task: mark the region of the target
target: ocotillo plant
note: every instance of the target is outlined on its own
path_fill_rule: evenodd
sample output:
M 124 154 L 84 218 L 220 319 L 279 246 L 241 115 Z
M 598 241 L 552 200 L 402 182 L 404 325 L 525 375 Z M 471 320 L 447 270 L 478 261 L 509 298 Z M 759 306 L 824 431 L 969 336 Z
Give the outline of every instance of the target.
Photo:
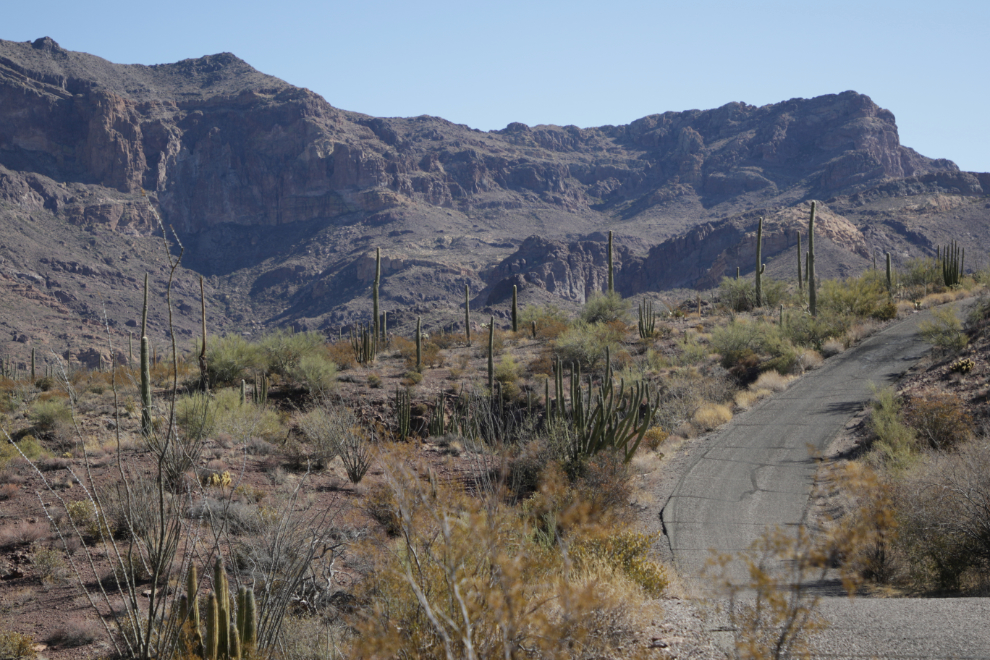
M 381 265 L 381 259 L 380 248 L 376 248 L 376 259 L 375 274 L 373 288 L 373 307 L 374 329 L 374 339 L 376 344 L 382 337 L 380 326 L 379 292 Z
M 814 224 L 816 208 L 816 202 L 812 200 L 810 214 L 808 236 L 808 246 L 806 275 L 807 275 L 809 298 L 809 311 L 812 316 L 816 316 L 817 312 L 817 295 L 816 276 L 814 246 Z
M 495 330 L 494 321 L 494 316 L 491 316 L 489 328 L 488 357 L 488 379 L 489 389 L 493 397 L 494 395 L 494 359 L 493 355 L 494 351 L 494 334 Z
M 422 371 L 422 334 L 421 317 L 417 317 L 416 338 L 416 371 Z
M 765 266 L 762 262 L 762 246 L 763 226 L 764 218 L 760 217 L 758 226 L 756 244 L 755 286 L 755 307 L 763 307 L 762 284 L 762 276 L 765 270 Z
M 146 272 L 144 283 L 144 297 L 141 327 L 141 390 L 142 412 L 142 434 L 146 437 L 150 437 L 152 433 L 152 418 L 151 414 L 152 402 L 150 368 L 150 348 L 147 333 L 148 293 L 148 276 Z
M 803 293 L 802 263 L 802 256 L 801 235 L 799 231 L 797 234 L 797 276 L 799 293 Z
M 204 392 L 208 392 L 207 359 L 207 345 L 206 322 L 205 297 L 204 281 L 202 275 L 200 277 L 201 299 L 202 330 L 201 343 L 201 349 L 199 357 L 199 365 L 201 373 L 201 385 Z
M 465 327 L 466 343 L 469 348 L 471 345 L 471 333 L 470 314 L 469 291 L 469 284 L 465 284 Z
M 607 290 L 610 294 L 614 292 L 614 274 L 613 251 L 613 233 L 610 229 L 608 236 L 608 248 L 607 259 L 608 265 L 607 286 Z
M 513 285 L 512 298 L 512 311 L 511 315 L 512 321 L 512 329 L 514 333 L 518 331 L 518 318 L 517 295 L 517 285 Z

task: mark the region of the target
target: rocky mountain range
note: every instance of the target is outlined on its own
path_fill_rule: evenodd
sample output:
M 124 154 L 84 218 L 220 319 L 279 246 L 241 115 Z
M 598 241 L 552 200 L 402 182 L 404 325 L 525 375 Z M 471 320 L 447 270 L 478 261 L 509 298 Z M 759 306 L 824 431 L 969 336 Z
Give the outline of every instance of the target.
M 471 286 L 475 308 L 502 315 L 511 284 L 518 284 L 523 299 L 580 303 L 604 285 L 606 232 L 616 232 L 617 289 L 625 295 L 671 296 L 670 290 L 715 287 L 725 274 L 752 272 L 756 220 L 767 217 L 764 253 L 770 274 L 788 278 L 811 199 L 820 201 L 820 273 L 831 276 L 857 272 L 889 250 L 897 264 L 955 238 L 967 248 L 969 266 L 985 266 L 990 227 L 990 174 L 963 172 L 949 160 L 928 158 L 900 144 L 894 115 L 855 91 L 758 107 L 734 102 L 712 110 L 657 113 L 626 125 L 589 128 L 513 124 L 487 133 L 435 117 L 378 118 L 336 108 L 318 95 L 257 71 L 229 52 L 155 66 L 115 64 L 86 53 L 69 52 L 47 37 L 29 43 L 0 41 L 0 284 L 4 313 L 0 321 L 0 351 L 23 362 L 33 346 L 83 362 L 97 361 L 109 332 L 121 360 L 139 310 L 143 274 L 150 271 L 156 302 L 151 321 L 154 340 L 165 346 L 169 309 L 162 303 L 170 272 L 161 231 L 182 263 L 174 277 L 172 321 L 185 347 L 198 323 L 199 275 L 205 278 L 210 327 L 216 332 L 258 332 L 277 325 L 335 333 L 369 317 L 374 248 L 383 248 L 382 303 L 399 325 L 420 315 L 435 326 L 459 323 L 465 283 Z

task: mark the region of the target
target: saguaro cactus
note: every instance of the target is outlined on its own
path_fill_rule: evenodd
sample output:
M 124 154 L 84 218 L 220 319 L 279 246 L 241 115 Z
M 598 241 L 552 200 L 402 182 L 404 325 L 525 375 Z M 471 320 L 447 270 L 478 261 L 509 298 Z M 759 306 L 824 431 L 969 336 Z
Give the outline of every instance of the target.
M 765 266 L 762 262 L 762 246 L 763 226 L 764 218 L 760 217 L 757 231 L 756 250 L 755 283 L 755 307 L 763 307 L 762 282 L 762 276 L 765 270 Z
M 219 624 L 218 601 L 215 593 L 211 592 L 207 598 L 206 633 L 205 637 L 204 660 L 217 660 L 218 656 L 219 642 Z
M 207 361 L 207 344 L 206 321 L 205 298 L 204 280 L 201 274 L 200 278 L 202 327 L 201 348 L 199 359 L 199 365 L 201 373 L 201 381 L 203 392 L 208 392 Z
M 471 333 L 470 314 L 469 291 L 469 284 L 465 284 L 465 327 L 466 343 L 469 348 L 471 345 Z
M 614 292 L 614 274 L 613 251 L 613 233 L 610 229 L 608 236 L 608 251 L 607 255 L 608 267 L 607 286 L 607 290 L 610 294 Z
M 814 246 L 814 224 L 816 209 L 816 202 L 812 201 L 809 221 L 808 240 L 807 266 L 806 271 L 808 283 L 809 299 L 809 311 L 812 316 L 816 316 L 817 312 L 817 295 L 816 276 Z
M 802 254 L 801 235 L 799 231 L 797 234 L 797 275 L 799 292 L 803 293 L 802 263 Z
M 146 437 L 150 437 L 152 430 L 152 423 L 151 410 L 152 404 L 150 370 L 150 347 L 147 335 L 148 293 L 148 275 L 146 272 L 144 283 L 144 296 L 141 326 L 141 353 L 140 357 L 141 363 L 141 391 L 142 413 L 142 434 Z
M 230 606 L 228 586 L 226 574 L 221 557 L 217 555 L 214 565 L 214 587 L 216 594 L 216 609 L 218 622 L 217 629 L 217 649 L 218 657 L 222 659 L 229 658 L 229 638 Z
M 422 334 L 421 317 L 417 317 L 416 338 L 416 371 L 422 371 Z

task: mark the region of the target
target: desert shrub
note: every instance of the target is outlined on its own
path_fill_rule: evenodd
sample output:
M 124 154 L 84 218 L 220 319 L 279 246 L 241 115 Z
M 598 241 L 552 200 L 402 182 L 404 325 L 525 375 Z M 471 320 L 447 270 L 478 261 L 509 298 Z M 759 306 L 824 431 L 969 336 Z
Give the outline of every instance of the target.
M 704 430 L 712 430 L 732 419 L 732 412 L 730 408 L 723 404 L 709 404 L 707 403 L 700 406 L 694 414 L 692 420 L 698 427 Z
M 371 568 L 358 588 L 358 601 L 369 603 L 363 615 L 354 621 L 357 631 L 349 657 L 414 657 L 426 660 L 468 657 L 553 657 L 565 650 L 573 657 L 603 657 L 630 635 L 631 613 L 644 600 L 643 590 L 619 567 L 604 562 L 569 572 L 557 538 L 572 546 L 590 535 L 576 502 L 564 509 L 550 529 L 548 544 L 539 542 L 517 507 L 487 506 L 482 499 L 466 496 L 461 489 L 423 482 L 406 467 L 391 464 L 386 469 L 401 532 L 383 552 L 377 549 L 366 556 Z M 632 542 L 612 550 L 636 557 L 637 546 Z M 540 491 L 545 500 L 558 501 L 557 494 Z M 408 559 L 415 556 L 415 569 Z
M 388 536 L 397 536 L 403 531 L 397 502 L 392 490 L 389 486 L 383 483 L 375 484 L 369 491 L 365 499 L 365 511 L 370 517 L 381 525 Z
M 357 364 L 354 348 L 349 339 L 328 344 L 325 349 L 328 358 L 342 370 L 353 369 Z
M 917 436 L 913 429 L 904 422 L 902 414 L 902 402 L 892 387 L 874 390 L 867 427 L 872 437 L 872 455 L 874 462 L 885 464 L 896 470 L 910 466 L 916 460 Z
M 935 259 L 931 258 L 914 258 L 905 262 L 898 271 L 900 282 L 907 287 L 926 287 L 930 290 L 942 287 L 943 283 L 942 271 Z
M 298 365 L 303 356 L 321 353 L 325 342 L 324 336 L 317 332 L 306 332 L 296 333 L 290 330 L 280 329 L 264 337 L 260 342 L 260 347 L 264 353 L 267 370 L 285 377 L 291 375 Z
M 730 310 L 738 312 L 748 311 L 754 308 L 755 296 L 755 286 L 751 278 L 741 278 L 739 279 L 724 277 L 720 283 L 719 292 L 719 298 Z
M 818 294 L 817 310 L 821 314 L 842 316 L 869 317 L 875 314 L 879 305 L 887 299 L 886 287 L 879 272 L 868 271 L 859 277 L 841 280 L 827 280 L 822 282 Z
M 306 388 L 312 395 L 328 395 L 336 386 L 337 366 L 323 351 L 315 351 L 301 356 L 293 371 L 294 378 Z
M 270 441 L 282 436 L 283 430 L 277 413 L 262 406 L 257 406 L 248 400 L 241 405 L 239 388 L 228 388 L 217 391 L 211 395 L 199 392 L 181 396 L 176 400 L 176 423 L 185 438 L 195 440 L 214 436 L 221 432 L 228 433 L 240 442 L 252 437 L 257 437 Z
M 827 358 L 839 354 L 845 350 L 845 346 L 844 342 L 838 339 L 832 338 L 824 342 L 821 347 L 821 354 Z
M 833 337 L 840 337 L 845 334 L 851 325 L 852 321 L 847 315 L 819 312 L 818 316 L 812 316 L 808 314 L 801 314 L 794 317 L 789 317 L 783 333 L 794 345 L 810 347 L 820 351 L 825 341 Z
M 313 456 L 321 467 L 326 466 L 336 457 L 340 456 L 349 479 L 355 484 L 360 482 L 370 466 L 372 459 L 372 450 L 367 431 L 362 427 L 351 410 L 343 406 L 324 401 L 321 405 L 300 419 L 299 426 L 314 448 Z
M 969 438 L 972 431 L 972 418 L 966 410 L 961 399 L 957 395 L 949 393 L 940 393 L 922 397 L 912 398 L 904 410 L 905 421 L 915 430 L 920 440 L 934 450 L 946 450 Z
M 61 551 L 38 546 L 32 554 L 32 563 L 36 576 L 47 586 L 65 583 L 68 576 L 68 566 Z
M 927 462 L 908 476 L 898 489 L 897 512 L 900 523 L 902 545 L 911 564 L 912 575 L 918 586 L 952 590 L 959 589 L 966 573 L 972 571 L 985 571 L 990 564 L 990 449 L 985 440 L 962 445 L 956 453 L 932 455 Z
M 250 373 L 263 367 L 265 355 L 261 347 L 248 341 L 239 334 L 228 334 L 221 337 L 209 337 L 207 341 L 207 372 L 210 383 L 216 386 L 228 386 L 239 385 L 240 381 L 249 377 Z
M 500 384 L 502 396 L 508 399 L 514 399 L 519 393 L 519 388 L 517 382 L 520 377 L 520 368 L 513 356 L 509 354 L 505 354 L 495 366 L 494 378 Z
M 670 582 L 666 569 L 658 563 L 648 559 L 653 540 L 645 534 L 623 531 L 616 534 L 609 533 L 579 538 L 570 546 L 570 553 L 578 567 L 586 570 L 593 569 L 621 570 L 628 577 L 642 588 L 647 595 L 654 597 L 661 596 Z
M 7 660 L 32 660 L 38 657 L 37 651 L 35 649 L 35 642 L 31 636 L 11 631 L 0 630 L 0 658 Z
M 257 505 L 226 499 L 215 499 L 211 497 L 205 497 L 194 504 L 187 510 L 187 516 L 194 519 L 206 521 L 216 530 L 223 530 L 232 534 L 255 534 L 260 530 L 264 523 L 262 512 Z
M 642 445 L 651 451 L 657 451 L 662 444 L 670 436 L 670 432 L 659 426 L 652 426 L 644 435 Z
M 463 332 L 441 332 L 431 337 L 431 342 L 435 344 L 440 350 L 445 350 L 454 347 L 463 346 L 466 342 L 466 334 Z
M 967 316 L 967 326 L 970 332 L 976 336 L 986 336 L 987 331 L 990 326 L 990 295 L 983 294 L 977 300 L 970 310 Z
M 521 310 L 519 314 L 520 328 L 522 332 L 529 332 L 534 321 L 537 327 L 537 340 L 548 341 L 555 339 L 568 328 L 568 317 L 557 305 L 550 303 L 541 306 L 533 305 L 528 305 Z
M 932 319 L 919 324 L 919 328 L 922 338 L 944 354 L 962 350 L 967 345 L 967 337 L 962 331 L 962 324 L 953 308 L 943 308 L 932 311 Z
M 0 486 L 0 501 L 4 501 L 13 498 L 16 494 L 20 487 L 16 484 L 10 483 L 6 483 Z
M 584 370 L 595 369 L 602 365 L 607 347 L 613 352 L 617 351 L 621 337 L 614 328 L 606 323 L 598 324 L 590 324 L 580 321 L 575 323 L 554 341 L 553 346 L 554 354 L 567 366 L 580 365 Z
M 787 388 L 792 379 L 782 375 L 776 371 L 770 370 L 762 373 L 754 383 L 750 384 L 750 389 L 755 390 L 767 389 L 776 392 L 781 392 Z
M 584 322 L 590 324 L 618 321 L 627 323 L 629 319 L 629 303 L 616 292 L 592 294 L 587 300 L 580 314 L 580 319 Z
M 35 402 L 30 408 L 28 415 L 29 419 L 39 431 L 51 431 L 62 425 L 71 423 L 72 419 L 72 414 L 70 409 L 66 403 L 59 399 L 51 399 L 51 400 Z
M 69 622 L 59 626 L 55 631 L 50 634 L 45 638 L 45 642 L 50 645 L 65 648 L 74 648 L 92 643 L 99 637 L 102 631 L 93 623 L 89 622 Z
M 774 369 L 782 373 L 791 371 L 796 363 L 799 353 L 780 333 L 779 326 L 762 323 L 751 322 L 735 319 L 728 324 L 717 328 L 712 332 L 710 344 L 711 348 L 722 356 L 721 365 L 730 370 L 742 363 L 751 363 L 754 357 L 764 361 L 764 369 Z

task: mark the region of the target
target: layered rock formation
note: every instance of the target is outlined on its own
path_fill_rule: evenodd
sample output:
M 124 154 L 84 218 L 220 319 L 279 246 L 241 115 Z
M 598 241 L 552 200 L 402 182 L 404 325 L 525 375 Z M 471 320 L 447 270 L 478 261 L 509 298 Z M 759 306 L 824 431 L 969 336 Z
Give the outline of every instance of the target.
M 114 64 L 89 54 L 66 51 L 48 37 L 30 43 L 0 42 L 0 206 L 4 232 L 23 231 L 14 218 L 45 216 L 76 231 L 108 231 L 140 238 L 160 231 L 153 205 L 184 245 L 184 265 L 210 276 L 219 324 L 251 329 L 287 322 L 302 327 L 339 327 L 365 315 L 369 254 L 379 245 L 386 252 L 384 303 L 425 314 L 457 303 L 464 284 L 484 293 L 480 303 L 499 303 L 510 281 L 579 303 L 604 283 L 604 232 L 613 228 L 620 237 L 618 289 L 627 294 L 672 287 L 711 286 L 737 266 L 747 270 L 756 216 L 767 216 L 766 255 L 791 249 L 811 198 L 825 201 L 819 227 L 828 241 L 858 260 L 892 248 L 899 259 L 943 239 L 936 218 L 971 227 L 972 243 L 985 233 L 974 207 L 937 210 L 936 197 L 977 199 L 990 189 L 990 175 L 959 172 L 951 161 L 927 158 L 900 144 L 893 114 L 855 91 L 758 107 L 733 102 L 716 109 L 654 114 L 624 126 L 585 128 L 515 124 L 486 133 L 434 117 L 376 118 L 335 108 L 318 95 L 259 72 L 229 53 L 152 66 Z M 23 255 L 6 255 L 23 270 L 51 270 Z M 60 254 L 58 261 L 88 263 L 72 254 Z

